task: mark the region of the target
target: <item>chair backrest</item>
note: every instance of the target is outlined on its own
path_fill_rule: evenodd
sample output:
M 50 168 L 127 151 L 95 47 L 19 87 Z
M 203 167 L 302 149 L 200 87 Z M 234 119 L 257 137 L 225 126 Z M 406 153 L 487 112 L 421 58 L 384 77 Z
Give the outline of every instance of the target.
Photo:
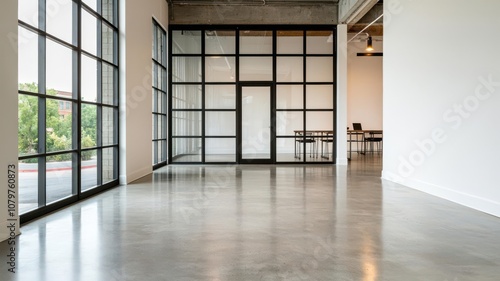
M 362 130 L 362 128 L 361 123 L 353 123 L 353 129 L 356 130 Z

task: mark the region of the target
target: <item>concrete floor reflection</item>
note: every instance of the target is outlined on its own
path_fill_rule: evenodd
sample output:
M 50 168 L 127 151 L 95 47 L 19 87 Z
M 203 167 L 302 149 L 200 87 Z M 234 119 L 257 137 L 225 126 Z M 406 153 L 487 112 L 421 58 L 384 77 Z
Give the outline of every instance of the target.
M 314 165 L 228 165 L 174 165 L 166 167 L 132 184 L 114 189 L 23 226 L 22 235 L 17 238 L 17 274 L 8 274 L 5 262 L 1 260 L 9 251 L 7 243 L 0 243 L 0 260 L 1 280 L 261 280 L 461 280 L 497 280 L 500 266 L 500 220 L 496 218 L 414 190 L 380 179 L 381 160 L 375 156 L 366 157 L 358 156 L 348 166 Z

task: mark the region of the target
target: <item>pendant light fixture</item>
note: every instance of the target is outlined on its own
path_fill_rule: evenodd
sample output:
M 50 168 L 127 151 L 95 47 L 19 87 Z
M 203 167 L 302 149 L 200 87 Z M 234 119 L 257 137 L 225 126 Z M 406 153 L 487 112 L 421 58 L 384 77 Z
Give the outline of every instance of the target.
M 367 40 L 367 44 L 366 51 L 373 51 L 374 49 L 372 43 L 372 37 L 370 36 L 368 36 Z

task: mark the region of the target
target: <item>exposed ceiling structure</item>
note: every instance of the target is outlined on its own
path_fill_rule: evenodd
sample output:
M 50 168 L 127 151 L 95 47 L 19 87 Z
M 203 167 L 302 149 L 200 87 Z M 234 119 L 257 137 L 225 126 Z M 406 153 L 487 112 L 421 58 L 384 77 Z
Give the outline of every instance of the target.
M 373 36 L 383 36 L 382 18 L 374 22 L 383 12 L 383 0 L 267 0 L 166 0 L 170 6 L 170 18 L 172 24 L 338 24 L 344 18 L 340 18 L 341 9 L 351 5 L 351 13 L 356 14 L 347 20 L 349 33 L 355 34 L 366 28 L 365 32 Z
M 245 6 L 250 5 L 255 5 L 259 6 L 268 5 L 280 5 L 284 6 L 297 5 L 318 5 L 322 4 L 337 5 L 339 0 L 168 0 L 167 2 L 174 5 L 241 5 Z
M 365 29 L 363 32 L 369 33 L 372 36 L 383 36 L 383 17 L 382 17 L 376 21 L 375 20 L 383 14 L 383 0 L 379 0 L 377 4 L 370 9 L 357 23 L 348 25 L 348 33 L 357 33 Z

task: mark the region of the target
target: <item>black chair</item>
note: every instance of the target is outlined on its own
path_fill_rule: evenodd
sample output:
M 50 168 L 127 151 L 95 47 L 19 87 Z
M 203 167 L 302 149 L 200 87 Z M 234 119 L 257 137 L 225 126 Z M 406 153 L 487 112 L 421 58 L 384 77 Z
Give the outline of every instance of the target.
M 383 139 L 382 137 L 382 133 L 379 131 L 371 131 L 373 132 L 367 131 L 369 132 L 364 132 L 362 133 L 363 153 L 366 153 L 367 149 L 366 147 L 368 144 L 370 148 L 370 152 L 374 153 L 374 145 L 377 145 L 377 150 L 380 154 L 381 150 L 381 144 Z M 362 130 L 362 128 L 361 123 L 353 123 L 353 126 L 354 130 Z
M 363 132 L 352 132 L 351 134 L 355 136 L 355 140 L 351 140 L 354 142 L 356 142 L 356 145 L 357 153 L 365 154 L 365 142 L 364 137 L 365 137 Z M 358 131 L 362 131 L 362 127 L 361 123 L 353 123 L 353 130 Z M 362 147 L 361 153 L 359 147 L 360 142 L 362 145 L 361 149 Z
M 383 150 L 381 149 L 382 145 L 382 140 L 383 142 L 382 132 L 374 131 L 372 132 L 367 132 L 364 138 L 365 143 L 365 147 L 368 143 L 369 144 L 371 153 L 374 153 L 374 145 L 378 146 L 377 147 L 377 152 L 379 153 Z M 366 146 L 365 148 L 365 153 L 366 151 Z
M 321 158 L 328 159 L 330 159 L 329 144 L 334 142 L 334 136 L 333 132 L 323 132 L 321 138 Z M 326 145 L 326 148 L 323 147 Z M 333 148 L 332 146 L 332 150 L 333 152 Z
M 310 147 L 309 152 L 310 150 L 310 157 L 313 157 L 313 154 L 316 154 L 316 139 L 314 138 L 314 134 L 310 132 L 306 132 L 304 137 L 303 133 L 296 132 L 295 143 L 295 158 L 300 160 L 301 158 L 301 149 L 304 143 L 306 144 L 306 148 L 307 150 L 307 145 L 308 143 Z M 307 152 L 306 150 L 306 154 L 307 156 Z

